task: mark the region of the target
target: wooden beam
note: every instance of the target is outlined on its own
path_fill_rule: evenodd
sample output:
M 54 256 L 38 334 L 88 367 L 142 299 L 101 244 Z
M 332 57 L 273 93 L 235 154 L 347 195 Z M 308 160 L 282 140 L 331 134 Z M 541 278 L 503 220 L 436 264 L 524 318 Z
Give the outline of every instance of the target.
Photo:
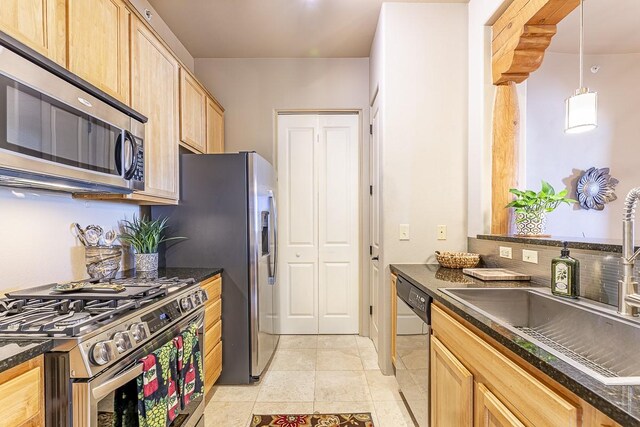
M 538 69 L 542 62 L 546 50 L 556 32 L 556 25 L 579 5 L 580 0 L 515 0 L 497 20 L 492 27 L 492 73 L 493 83 L 497 85 L 509 82 L 519 83 L 527 79 L 530 73 Z
M 516 84 L 512 81 L 506 84 L 497 86 L 493 114 L 494 120 L 493 129 L 492 166 L 492 209 L 491 234 L 509 234 L 512 221 L 512 210 L 504 208 L 512 200 L 508 190 L 518 186 L 518 143 L 520 131 L 520 118 Z

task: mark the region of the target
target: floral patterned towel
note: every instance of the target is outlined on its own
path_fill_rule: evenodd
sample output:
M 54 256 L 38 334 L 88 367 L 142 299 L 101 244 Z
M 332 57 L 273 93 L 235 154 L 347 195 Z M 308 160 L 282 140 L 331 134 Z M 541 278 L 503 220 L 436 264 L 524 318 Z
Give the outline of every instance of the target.
M 356 427 L 374 427 L 370 413 L 360 413 L 356 414 L 322 414 L 300 415 L 253 415 L 251 427 L 341 427 L 345 426 Z
M 140 427 L 166 427 L 176 418 L 179 408 L 179 403 L 177 383 L 178 377 L 177 368 L 178 352 L 173 340 L 139 361 L 143 364 L 143 374 L 137 378 L 138 400 L 138 415 Z

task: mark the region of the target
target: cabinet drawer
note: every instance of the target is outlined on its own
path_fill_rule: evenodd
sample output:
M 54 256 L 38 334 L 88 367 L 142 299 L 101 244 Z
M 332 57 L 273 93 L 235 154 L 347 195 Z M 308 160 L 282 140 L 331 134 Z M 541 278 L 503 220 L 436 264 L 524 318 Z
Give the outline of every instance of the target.
M 205 336 L 205 354 L 209 354 L 213 349 L 221 340 L 221 319 L 216 322 L 211 327 L 206 329 Z
M 219 297 L 218 299 L 212 302 L 206 306 L 205 311 L 205 329 L 209 329 L 213 324 L 221 318 L 221 307 L 222 301 Z
M 44 388 L 43 377 L 42 356 L 35 361 L 27 362 L 3 373 L 12 376 L 14 371 L 21 372 L 12 378 L 0 384 L 0 405 L 3 409 L 0 426 L 18 426 L 25 427 L 38 426 L 42 425 L 42 396 Z M 4 379 L 4 375 L 0 378 Z
M 205 356 L 205 361 L 204 365 L 205 373 L 205 394 L 209 391 L 214 384 L 220 374 L 222 366 L 222 342 L 219 342 L 210 353 Z
M 201 288 L 206 291 L 209 299 L 208 303 L 214 302 L 217 298 L 221 296 L 222 280 L 221 276 L 217 276 L 217 277 L 201 284 Z
M 527 426 L 578 426 L 578 408 L 537 379 L 495 348 L 483 340 L 437 306 L 432 305 L 432 322 L 434 334 L 472 373 L 479 381 L 483 379 L 490 391 L 498 397 L 505 405 L 511 411 Z

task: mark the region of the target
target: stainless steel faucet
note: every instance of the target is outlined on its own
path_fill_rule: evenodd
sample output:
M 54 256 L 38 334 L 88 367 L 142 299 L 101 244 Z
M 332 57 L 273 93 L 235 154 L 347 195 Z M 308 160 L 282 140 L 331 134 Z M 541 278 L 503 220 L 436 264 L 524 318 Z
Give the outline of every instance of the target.
M 622 253 L 623 275 L 622 280 L 619 281 L 618 292 L 618 313 L 627 316 L 638 316 L 638 309 L 640 306 L 640 296 L 637 292 L 637 283 L 634 276 L 634 267 L 636 258 L 640 255 L 640 249 L 634 252 L 634 221 L 635 211 L 637 204 L 640 199 L 640 187 L 636 187 L 629 192 L 625 200 L 623 223 L 623 238 Z

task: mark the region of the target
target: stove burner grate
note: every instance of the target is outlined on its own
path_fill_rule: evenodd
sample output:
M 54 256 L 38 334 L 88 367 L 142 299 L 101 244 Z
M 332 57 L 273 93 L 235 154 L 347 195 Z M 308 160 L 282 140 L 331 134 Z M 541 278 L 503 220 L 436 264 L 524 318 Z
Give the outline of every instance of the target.
M 144 304 L 154 301 L 168 295 L 170 290 L 178 289 L 195 283 L 195 279 L 163 278 L 153 279 L 111 279 L 108 283 L 121 284 L 130 288 L 140 287 L 140 292 L 131 292 L 128 299 L 117 299 L 111 295 L 107 295 L 83 299 L 74 299 L 73 295 L 68 294 L 46 293 L 44 289 L 50 289 L 51 285 L 21 291 L 4 299 L 0 300 L 0 334 L 33 334 L 53 336 L 78 336 L 82 334 L 83 329 L 102 323 L 110 321 L 118 315 L 140 307 Z

